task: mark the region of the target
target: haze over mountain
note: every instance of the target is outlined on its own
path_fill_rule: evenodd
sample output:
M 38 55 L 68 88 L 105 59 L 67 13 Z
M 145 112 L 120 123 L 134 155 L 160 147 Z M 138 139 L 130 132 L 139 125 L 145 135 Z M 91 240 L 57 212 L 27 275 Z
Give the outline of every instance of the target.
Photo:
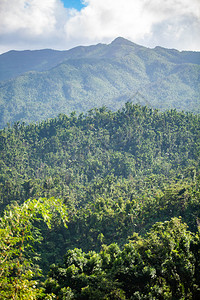
M 152 49 L 143 47 L 122 38 L 117 38 L 110 44 L 99 44 L 91 46 L 81 46 L 65 51 L 47 50 L 27 51 L 10 51 L 0 55 L 0 127 L 4 127 L 8 122 L 23 121 L 28 122 L 37 121 L 58 115 L 60 113 L 69 113 L 75 110 L 79 113 L 88 111 L 90 109 L 104 105 L 113 110 L 120 108 L 125 102 L 130 101 L 164 110 L 169 108 L 188 111 L 199 112 L 200 106 L 199 102 L 200 86 L 200 52 L 185 51 L 181 52 L 174 49 L 167 49 L 159 47 Z

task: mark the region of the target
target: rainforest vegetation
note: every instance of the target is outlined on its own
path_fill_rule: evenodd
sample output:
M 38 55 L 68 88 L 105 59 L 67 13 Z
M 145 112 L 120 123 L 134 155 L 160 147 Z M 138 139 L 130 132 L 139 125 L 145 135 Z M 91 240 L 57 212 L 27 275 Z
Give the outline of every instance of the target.
M 27 125 L 19 122 L 6 127 L 0 131 L 0 207 L 1 212 L 0 235 L 0 299 L 156 299 L 200 299 L 200 210 L 199 169 L 200 147 L 200 115 L 170 110 L 164 112 L 127 102 L 123 108 L 115 112 L 109 110 L 105 107 L 93 109 L 84 114 L 76 115 L 75 111 L 68 116 L 61 114 L 55 118 Z

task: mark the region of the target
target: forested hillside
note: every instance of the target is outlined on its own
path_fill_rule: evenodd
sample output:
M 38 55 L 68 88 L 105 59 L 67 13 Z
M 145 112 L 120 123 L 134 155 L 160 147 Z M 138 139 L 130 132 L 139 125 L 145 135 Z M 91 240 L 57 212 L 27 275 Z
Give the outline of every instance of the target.
M 90 109 L 106 105 L 109 109 L 114 110 L 120 109 L 128 101 L 163 110 L 174 109 L 199 113 L 200 73 L 200 52 L 180 51 L 158 47 L 151 49 L 140 46 L 122 38 L 117 38 L 110 44 L 101 44 L 85 47 L 78 47 L 65 51 L 44 50 L 36 51 L 13 51 L 0 55 L 0 128 L 6 126 L 8 122 L 12 124 L 17 121 L 33 122 L 55 117 L 61 113 L 68 114 L 74 111 L 86 113 Z
M 163 112 L 143 106 L 126 103 L 123 108 L 115 112 L 104 107 L 92 109 L 85 114 L 76 115 L 73 111 L 69 116 L 62 114 L 55 118 L 38 123 L 26 125 L 19 122 L 0 131 L 0 206 L 2 214 L 0 231 L 2 252 L 0 282 L 0 299 L 23 299 L 29 295 L 30 299 L 189 299 L 198 299 L 200 295 L 199 277 L 200 271 L 200 241 L 198 227 L 200 215 L 199 167 L 200 147 L 200 123 L 199 114 L 186 113 L 170 110 Z M 38 277 L 38 268 L 42 269 L 43 277 Z M 32 252 L 33 245 L 37 252 Z

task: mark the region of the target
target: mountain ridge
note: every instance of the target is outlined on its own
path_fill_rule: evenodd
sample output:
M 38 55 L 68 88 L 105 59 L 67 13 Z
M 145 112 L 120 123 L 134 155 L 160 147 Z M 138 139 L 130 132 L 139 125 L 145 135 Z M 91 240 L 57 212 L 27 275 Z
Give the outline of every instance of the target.
M 126 101 L 131 101 L 163 110 L 171 108 L 181 110 L 196 112 L 200 111 L 199 99 L 200 89 L 200 52 L 182 51 L 157 47 L 151 49 L 136 44 L 123 38 L 119 37 L 109 44 L 100 44 L 88 46 L 80 46 L 64 51 L 47 49 L 39 50 L 13 51 L 0 55 L 0 106 L 1 110 L 0 117 L 0 127 L 6 126 L 7 122 L 12 123 L 18 121 L 33 122 L 58 115 L 60 113 L 70 113 L 75 110 L 79 113 L 84 112 L 95 107 L 105 106 L 113 110 L 119 109 Z M 15 57 L 15 61 L 9 60 L 9 56 Z M 8 78 L 10 73 L 15 78 Z
M 182 59 L 179 63 L 191 63 L 200 64 L 200 52 L 194 51 L 181 51 L 174 49 L 170 49 L 159 46 L 157 46 L 154 48 L 147 48 L 143 46 L 137 44 L 122 37 L 118 37 L 108 44 L 99 43 L 95 45 L 85 46 L 77 46 L 68 50 L 41 49 L 39 50 L 11 50 L 7 52 L 0 54 L 0 81 L 4 80 L 5 73 L 3 73 L 3 59 L 7 64 L 10 59 L 13 64 L 12 58 L 16 58 L 14 68 L 18 68 L 20 64 L 23 67 L 24 64 L 30 63 L 30 67 L 27 65 L 25 72 L 29 71 L 44 71 L 48 70 L 53 67 L 76 55 L 76 58 L 81 58 L 88 51 L 91 57 L 91 49 L 97 50 L 98 48 L 102 49 L 102 47 L 107 48 L 107 49 L 117 45 L 122 46 L 129 46 L 135 50 L 142 50 L 147 49 L 151 51 L 155 52 L 160 56 L 162 52 L 166 56 L 166 52 L 170 57 L 173 53 L 176 56 L 181 55 Z M 185 61 L 183 57 L 187 58 L 187 54 L 192 54 L 193 58 Z M 48 67 L 45 63 L 45 61 L 49 63 L 48 59 L 54 59 Z M 38 61 L 39 63 L 41 58 L 46 60 L 41 62 L 41 65 L 38 66 Z M 24 60 L 25 61 L 21 61 L 21 55 Z M 13 78 L 14 77 L 9 77 L 5 80 Z M 25 73 L 22 71 L 18 75 Z M 35 66 L 33 65 L 35 61 Z

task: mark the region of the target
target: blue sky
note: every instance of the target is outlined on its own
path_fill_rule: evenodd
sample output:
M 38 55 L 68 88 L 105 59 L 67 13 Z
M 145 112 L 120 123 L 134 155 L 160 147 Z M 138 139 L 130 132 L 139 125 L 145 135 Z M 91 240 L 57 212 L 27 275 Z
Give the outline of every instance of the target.
M 63 3 L 66 8 L 74 8 L 80 11 L 85 5 L 81 2 L 83 1 L 77 0 L 62 0 Z
M 60 50 L 66 50 L 81 45 L 93 45 L 99 43 L 109 43 L 116 38 L 120 36 L 138 44 L 151 48 L 159 46 L 181 50 L 187 50 L 200 51 L 200 0 L 95 0 L 0 0 L 0 53 L 6 52 L 10 50 L 41 49 L 49 48 Z

